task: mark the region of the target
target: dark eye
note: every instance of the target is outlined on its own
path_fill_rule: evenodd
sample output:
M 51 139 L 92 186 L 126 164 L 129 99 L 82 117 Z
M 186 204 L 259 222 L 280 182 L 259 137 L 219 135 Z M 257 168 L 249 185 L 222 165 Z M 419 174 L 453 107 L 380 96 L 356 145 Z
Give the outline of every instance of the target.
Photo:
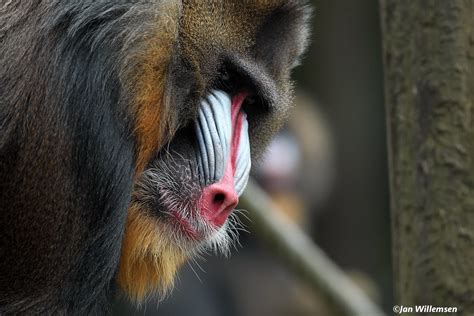
M 220 75 L 220 80 L 227 82 L 230 81 L 231 77 L 228 70 L 225 67 L 221 70 Z
M 244 102 L 242 109 L 246 112 L 248 116 L 256 119 L 269 113 L 269 106 L 261 96 L 259 92 L 258 86 L 248 73 L 246 73 L 245 70 L 237 68 L 230 61 L 223 64 L 218 73 L 215 82 L 212 86 L 213 89 L 222 90 L 232 95 L 245 91 L 249 93 Z
M 245 99 L 245 103 L 249 105 L 253 105 L 256 101 L 256 96 L 253 94 L 250 95 L 246 97 L 248 98 Z
M 247 85 L 243 76 L 237 71 L 235 69 L 230 63 L 224 63 L 219 70 L 217 74 L 212 88 L 224 91 L 232 95 L 233 95 L 245 89 Z

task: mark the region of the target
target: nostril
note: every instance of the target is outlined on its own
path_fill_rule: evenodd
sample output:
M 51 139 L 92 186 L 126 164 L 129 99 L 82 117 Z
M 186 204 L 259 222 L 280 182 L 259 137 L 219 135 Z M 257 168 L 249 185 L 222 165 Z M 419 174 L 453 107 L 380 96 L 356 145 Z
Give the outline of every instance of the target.
M 219 204 L 223 202 L 224 202 L 225 198 L 225 195 L 222 193 L 217 193 L 214 197 L 213 199 L 213 203 L 219 203 Z
M 238 203 L 238 196 L 233 186 L 216 183 L 204 188 L 201 198 L 201 206 L 200 204 L 201 213 L 206 220 L 219 227 L 223 225 L 229 215 Z

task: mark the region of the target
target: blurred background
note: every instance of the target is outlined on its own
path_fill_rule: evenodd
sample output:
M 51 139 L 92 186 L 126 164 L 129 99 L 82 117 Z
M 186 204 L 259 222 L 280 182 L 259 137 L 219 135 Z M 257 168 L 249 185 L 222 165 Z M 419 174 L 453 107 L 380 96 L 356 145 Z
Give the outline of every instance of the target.
M 303 63 L 294 73 L 297 89 L 296 106 L 289 122 L 271 145 L 264 161 L 255 173 L 256 180 L 271 196 L 282 211 L 310 235 L 335 263 L 379 305 L 387 312 L 391 314 L 392 298 L 388 188 L 386 153 L 379 9 L 377 0 L 322 0 L 312 1 L 314 10 L 312 41 Z M 196 264 L 183 266 L 172 295 L 162 302 L 151 302 L 137 309 L 122 301 L 115 306 L 114 315 L 169 315 L 218 316 L 341 315 L 319 293 L 308 285 L 304 278 L 298 277 L 253 230 L 252 224 L 247 224 L 248 233 L 239 234 L 242 247 L 234 251 L 230 258 L 208 257 Z

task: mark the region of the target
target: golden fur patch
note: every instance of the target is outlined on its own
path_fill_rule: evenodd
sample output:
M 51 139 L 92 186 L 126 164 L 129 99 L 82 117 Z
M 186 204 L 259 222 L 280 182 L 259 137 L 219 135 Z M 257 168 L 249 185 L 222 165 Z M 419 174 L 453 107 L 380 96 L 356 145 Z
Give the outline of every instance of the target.
M 132 91 L 135 96 L 133 109 L 135 117 L 135 126 L 134 133 L 137 141 L 135 174 L 137 179 L 152 156 L 165 140 L 169 131 L 167 116 L 169 112 L 166 97 L 166 85 L 169 66 L 178 31 L 179 18 L 181 7 L 175 2 L 166 2 L 159 10 L 167 13 L 158 15 L 154 31 L 143 35 L 146 46 L 130 57 L 137 66 L 125 75 Z M 128 211 L 117 280 L 121 288 L 137 303 L 141 302 L 147 294 L 157 289 L 164 292 L 171 287 L 175 273 L 184 260 L 184 255 L 178 250 L 173 248 L 167 237 L 163 235 L 158 222 L 148 217 L 144 211 L 135 206 L 131 206 Z
M 167 131 L 168 123 L 167 116 L 169 112 L 166 96 L 166 87 L 168 76 L 168 70 L 174 46 L 176 42 L 178 31 L 179 16 L 181 8 L 177 5 L 171 3 L 160 8 L 166 15 L 159 16 L 154 33 L 143 35 L 148 46 L 134 56 L 138 65 L 128 80 L 132 81 L 135 98 L 134 102 L 135 122 L 135 129 L 134 133 L 137 139 L 136 158 L 136 173 L 140 174 L 158 147 L 161 146 L 167 135 L 163 134 Z
M 139 206 L 135 205 L 130 208 L 127 223 L 123 244 L 118 274 L 118 282 L 122 289 L 128 294 L 132 301 L 139 303 L 143 301 L 148 294 L 157 292 L 163 296 L 172 286 L 175 274 L 177 270 L 187 258 L 185 254 L 174 244 L 172 239 L 169 234 L 169 230 L 156 220 L 147 216 L 146 211 L 142 209 Z

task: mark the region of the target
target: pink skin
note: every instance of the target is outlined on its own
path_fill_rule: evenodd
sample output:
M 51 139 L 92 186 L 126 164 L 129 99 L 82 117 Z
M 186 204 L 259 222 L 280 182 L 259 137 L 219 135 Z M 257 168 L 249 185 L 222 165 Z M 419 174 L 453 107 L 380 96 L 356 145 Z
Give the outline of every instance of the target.
M 233 97 L 232 102 L 231 109 L 232 129 L 231 150 L 230 156 L 226 164 L 224 175 L 220 181 L 204 188 L 200 201 L 199 208 L 204 219 L 215 227 L 221 227 L 225 222 L 228 216 L 237 205 L 239 200 L 234 184 L 235 164 L 236 162 L 242 126 L 246 114 L 240 111 L 242 105 L 248 93 L 242 92 Z

